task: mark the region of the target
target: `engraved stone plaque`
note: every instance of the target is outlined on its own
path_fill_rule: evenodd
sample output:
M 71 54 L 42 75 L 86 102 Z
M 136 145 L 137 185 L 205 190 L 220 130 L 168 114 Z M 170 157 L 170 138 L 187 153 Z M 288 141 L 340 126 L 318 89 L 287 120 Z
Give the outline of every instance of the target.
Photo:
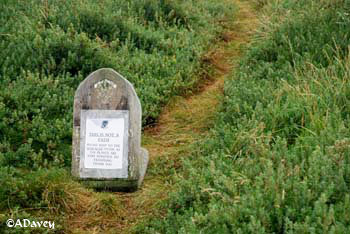
M 126 190 L 134 190 L 140 187 L 144 178 L 148 162 L 148 151 L 141 147 L 141 105 L 132 84 L 112 69 L 103 68 L 96 71 L 89 75 L 79 86 L 76 92 L 74 102 L 73 125 L 72 166 L 72 175 L 78 179 L 87 186 L 99 189 Z

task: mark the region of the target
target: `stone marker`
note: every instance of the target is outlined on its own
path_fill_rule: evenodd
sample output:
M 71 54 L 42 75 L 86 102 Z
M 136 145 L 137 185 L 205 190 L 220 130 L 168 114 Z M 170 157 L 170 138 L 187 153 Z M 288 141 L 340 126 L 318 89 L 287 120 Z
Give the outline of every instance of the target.
M 103 68 L 96 71 L 91 74 L 81 83 L 76 91 L 74 101 L 73 126 L 72 165 L 72 175 L 80 180 L 86 186 L 102 190 L 135 190 L 140 187 L 144 178 L 148 162 L 148 151 L 141 147 L 141 105 L 132 84 L 112 69 Z

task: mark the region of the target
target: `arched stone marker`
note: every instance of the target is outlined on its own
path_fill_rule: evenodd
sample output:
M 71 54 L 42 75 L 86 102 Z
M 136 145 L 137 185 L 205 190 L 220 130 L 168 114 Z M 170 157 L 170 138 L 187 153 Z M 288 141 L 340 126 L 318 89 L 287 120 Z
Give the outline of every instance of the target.
M 92 73 L 81 83 L 76 91 L 74 101 L 73 126 L 72 163 L 72 175 L 78 179 L 84 184 L 89 187 L 105 190 L 135 190 L 140 187 L 144 178 L 146 172 L 148 161 L 148 151 L 141 147 L 141 105 L 132 84 L 112 69 L 102 68 Z

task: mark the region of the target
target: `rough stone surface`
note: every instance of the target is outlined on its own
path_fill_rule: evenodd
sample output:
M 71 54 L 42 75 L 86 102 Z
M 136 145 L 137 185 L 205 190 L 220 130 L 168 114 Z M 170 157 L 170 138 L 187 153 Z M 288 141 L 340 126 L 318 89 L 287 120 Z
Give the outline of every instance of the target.
M 141 148 L 141 105 L 136 93 L 131 83 L 125 79 L 119 74 L 112 69 L 104 68 L 96 71 L 91 74 L 81 83 L 76 91 L 74 101 L 73 126 L 72 163 L 72 175 L 80 180 L 85 184 L 90 187 L 101 189 L 118 190 L 133 190 L 141 185 L 144 178 L 148 162 L 148 150 Z M 118 111 L 128 111 L 129 119 L 128 117 L 127 152 L 127 171 L 117 170 L 113 171 L 109 170 L 103 172 L 104 169 L 98 169 L 88 170 L 85 168 L 81 168 L 81 153 L 82 150 L 81 141 L 84 136 L 80 136 L 83 131 L 81 129 L 84 113 L 92 109 L 96 116 L 106 118 L 115 117 L 119 114 L 111 114 L 113 110 Z

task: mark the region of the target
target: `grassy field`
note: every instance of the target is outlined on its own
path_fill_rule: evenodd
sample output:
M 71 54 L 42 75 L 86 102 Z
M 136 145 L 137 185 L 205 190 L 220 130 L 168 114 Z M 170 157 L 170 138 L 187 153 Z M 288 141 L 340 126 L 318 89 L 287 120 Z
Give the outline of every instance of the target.
M 197 74 L 204 74 L 210 71 L 203 60 L 208 49 L 218 38 L 225 25 L 225 20 L 231 19 L 234 6 L 225 1 L 143 0 L 116 1 L 110 0 L 99 1 L 85 0 L 71 1 L 31 0 L 21 0 L 17 1 L 3 0 L 0 5 L 0 190 L 0 233 L 17 232 L 6 227 L 5 223 L 8 218 L 28 218 L 41 221 L 44 217 L 56 220 L 56 231 L 65 230 L 64 223 L 65 214 L 78 210 L 86 204 L 91 204 L 90 212 L 109 214 L 111 208 L 117 201 L 106 194 L 96 198 L 91 191 L 84 190 L 80 185 L 73 183 L 69 175 L 71 159 L 72 113 L 74 92 L 78 85 L 88 74 L 101 67 L 113 68 L 132 82 L 140 98 L 143 109 L 143 126 L 155 123 L 162 109 L 172 97 L 179 95 L 188 95 L 200 85 L 202 76 Z
M 210 137 L 196 144 L 196 148 L 183 163 L 184 167 L 183 172 L 177 176 L 177 186 L 171 197 L 164 205 L 169 211 L 161 218 L 153 219 L 139 226 L 139 233 L 350 233 L 350 227 L 350 85 L 350 59 L 349 50 L 350 6 L 349 1 L 332 1 L 306 0 L 300 1 L 284 0 L 278 1 L 253 1 L 264 20 L 253 43 L 249 47 L 246 56 L 241 60 L 239 68 L 225 84 L 221 110 L 217 115 L 216 126 L 212 129 Z
M 161 217 L 147 210 L 139 211 L 144 220 L 132 229 L 138 233 L 350 233 L 350 56 L 349 52 L 350 2 L 346 0 L 240 0 L 253 4 L 262 19 L 256 35 L 236 69 L 224 83 L 224 92 L 217 114 L 209 113 L 211 128 L 208 135 L 201 134 L 208 119 L 197 116 L 193 117 L 195 133 L 185 125 L 184 139 L 155 139 L 147 135 L 144 140 L 158 150 L 154 142 L 169 143 L 168 157 L 152 161 L 148 181 L 143 199 L 134 204 L 125 196 L 109 193 L 96 193 L 73 181 L 69 175 L 71 152 L 72 105 L 74 90 L 89 73 L 100 67 L 111 67 L 122 74 L 134 84 L 144 108 L 143 121 L 144 126 L 154 123 L 165 105 L 175 96 L 188 94 L 202 83 L 202 74 L 207 72 L 205 53 L 225 26 L 221 20 L 234 17 L 235 8 L 231 1 L 138 0 L 118 1 L 107 0 L 101 1 L 84 0 L 72 1 L 16 1 L 4 0 L 0 8 L 0 233 L 46 233 L 47 229 L 13 229 L 6 227 L 6 219 L 54 220 L 56 233 L 72 231 L 69 222 L 78 219 L 75 224 L 76 230 L 114 233 L 119 230 L 117 220 L 130 220 L 124 215 L 139 217 L 134 210 L 143 206 L 154 206 L 152 198 L 158 186 L 168 186 L 156 176 L 168 177 L 172 185 L 169 197 L 156 206 L 162 209 Z M 178 112 L 170 113 L 168 120 L 185 118 L 187 122 L 189 113 L 184 102 L 184 109 L 175 108 Z M 167 130 L 177 136 L 181 128 Z M 191 140 L 196 143 L 183 149 L 181 143 L 189 145 Z M 198 97 L 193 102 L 203 108 Z M 170 154 L 179 154 L 175 160 Z M 168 126 L 179 126 L 171 122 Z M 240 37 L 233 34 L 232 39 Z

